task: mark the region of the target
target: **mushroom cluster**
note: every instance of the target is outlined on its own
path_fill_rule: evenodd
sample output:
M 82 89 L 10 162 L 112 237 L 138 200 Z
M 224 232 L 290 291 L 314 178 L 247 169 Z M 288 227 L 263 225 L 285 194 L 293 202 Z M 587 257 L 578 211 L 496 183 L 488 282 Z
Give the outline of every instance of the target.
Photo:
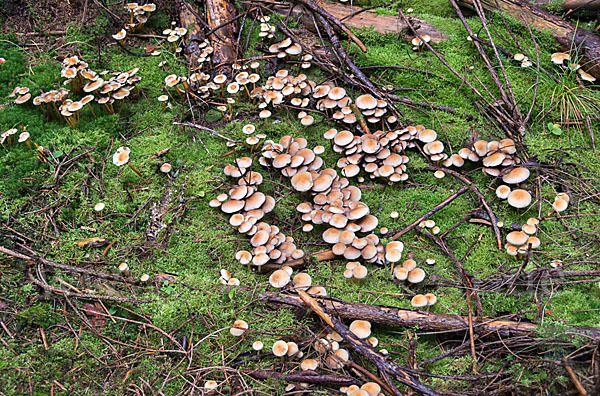
M 357 261 L 350 261 L 346 263 L 346 268 L 343 274 L 346 279 L 352 279 L 356 281 L 360 281 L 366 277 L 368 273 L 368 269 Z
M 264 86 L 254 88 L 251 93 L 252 98 L 259 98 L 262 102 L 257 106 L 265 112 L 268 106 L 274 108 L 283 103 L 298 107 L 304 108 L 308 106 L 310 101 L 309 95 L 312 93 L 316 84 L 313 80 L 308 80 L 306 74 L 301 74 L 294 76 L 285 69 L 280 69 L 275 75 L 268 78 Z M 269 117 L 260 117 L 264 119 Z
M 172 28 L 165 29 L 162 33 L 167 36 L 167 40 L 169 43 L 173 43 L 175 49 L 177 53 L 181 52 L 181 48 L 179 46 L 180 42 L 187 33 L 189 31 L 184 27 L 178 27 L 174 26 L 174 22 L 172 22 Z
M 220 194 L 209 202 L 210 207 L 218 207 L 225 213 L 230 215 L 229 222 L 232 226 L 236 227 L 240 233 L 251 236 L 250 242 L 253 247 L 251 252 L 241 250 L 236 253 L 236 258 L 241 264 L 261 266 L 272 260 L 277 263 L 283 263 L 288 260 L 298 259 L 304 257 L 304 252 L 296 247 L 293 238 L 285 236 L 278 227 L 264 222 L 259 222 L 266 214 L 272 211 L 275 205 L 275 201 L 273 197 L 258 191 L 258 187 L 262 182 L 263 178 L 260 173 L 248 170 L 252 164 L 252 160 L 249 156 L 236 159 L 236 166 L 230 164 L 224 168 L 224 174 L 238 180 L 237 186 L 233 187 L 226 193 Z
M 239 286 L 240 282 L 238 278 L 232 277 L 231 272 L 225 269 L 221 269 L 220 274 L 219 282 L 224 285 L 233 286 Z
M 521 62 L 521 67 L 523 67 L 523 68 L 532 66 L 533 63 L 528 59 L 528 57 L 521 53 L 517 53 L 513 55 L 513 59 L 518 62 Z
M 87 67 L 89 67 L 88 63 L 80 59 L 76 56 L 66 57 L 62 62 L 61 77 L 67 79 L 62 83 L 65 85 L 70 85 L 73 91 L 80 91 L 87 82 L 91 81 L 95 81 L 98 77 L 97 73 L 94 72 Z
M 573 71 L 576 71 L 581 79 L 588 82 L 595 82 L 596 78 L 592 75 L 584 71 L 578 63 L 571 63 L 570 61 L 566 67 Z M 568 53 L 560 52 L 556 52 L 551 55 L 551 61 L 555 64 L 561 66 L 565 66 L 564 63 L 565 61 L 569 61 L 572 59 Z
M 422 228 L 428 228 L 431 230 L 432 234 L 437 235 L 440 231 L 440 230 L 439 226 L 436 226 L 435 220 L 429 219 L 428 220 L 422 221 L 419 223 L 419 227 Z
M 348 396 L 381 396 L 385 395 L 381 391 L 380 385 L 375 382 L 368 382 L 360 386 L 356 385 L 352 385 L 347 387 L 342 387 L 338 390 L 342 393 Z
M 293 273 L 293 269 L 287 265 L 283 265 L 282 267 L 271 274 L 269 278 L 269 284 L 273 287 L 279 289 L 289 288 L 294 289 L 302 290 L 312 295 L 321 296 L 325 296 L 327 295 L 325 287 L 312 285 L 312 280 L 309 274 L 301 272 L 292 277 Z
M 270 39 L 274 37 L 274 33 L 276 32 L 276 28 L 275 26 L 270 24 L 269 22 L 271 17 L 267 16 L 261 16 L 259 19 L 260 24 L 260 28 L 259 37 L 264 39 L 265 38 Z
M 15 143 L 17 139 L 16 140 L 16 136 L 12 137 L 17 134 L 18 131 L 17 128 L 11 128 L 0 134 L 0 144 L 4 146 L 5 145 L 10 145 Z
M 539 220 L 535 218 L 529 218 L 525 224 L 523 224 L 520 231 L 511 231 L 506 237 L 506 241 L 505 248 L 508 255 L 515 256 L 521 256 L 526 255 L 529 249 L 537 249 L 541 244 L 540 239 L 534 235 L 538 232 Z
M 84 105 L 89 102 L 95 97 L 97 103 L 101 105 L 107 113 L 112 114 L 119 113 L 123 105 L 123 101 L 127 98 L 135 98 L 139 93 L 139 89 L 136 84 L 143 79 L 137 73 L 140 69 L 136 67 L 128 71 L 122 72 L 112 72 L 105 71 L 101 73 L 104 78 L 98 76 L 91 79 L 82 88 L 83 92 L 89 94 L 80 101 Z
M 327 82 L 323 84 L 316 86 L 312 94 L 313 98 L 317 99 L 316 106 L 317 110 L 323 111 L 337 121 L 346 124 L 353 124 L 357 122 L 356 116 L 350 106 L 352 103 L 352 99 L 347 95 L 346 91 L 343 87 L 339 87 L 330 82 Z
M 375 234 L 371 233 L 363 237 L 358 235 L 369 233 L 377 227 L 379 219 L 370 213 L 369 207 L 361 201 L 361 192 L 359 188 L 350 185 L 347 178 L 339 176 L 333 168 L 320 169 L 324 161 L 314 151 L 306 147 L 307 141 L 303 138 L 294 138 L 290 135 L 282 137 L 278 144 L 270 140 L 265 141 L 260 160 L 261 165 L 276 168 L 285 176 L 291 178 L 292 187 L 297 191 L 311 194 L 312 202 L 304 202 L 298 205 L 297 209 L 302 215 L 302 220 L 312 224 L 305 225 L 304 230 L 309 231 L 316 225 L 330 226 L 321 234 L 326 243 L 333 245 L 332 250 L 334 254 L 341 256 L 348 260 L 362 260 L 373 263 L 383 264 L 399 260 L 403 249 L 401 242 L 390 242 L 386 248 Z
M 416 261 L 412 259 L 406 259 L 401 265 L 395 266 L 393 270 L 393 274 L 395 278 L 401 281 L 407 281 L 411 284 L 416 284 L 420 283 L 424 280 L 426 275 L 425 271 L 417 267 Z
M 425 43 L 429 43 L 431 41 L 431 37 L 427 34 L 423 34 L 422 36 L 421 34 L 421 38 L 417 37 L 414 37 L 411 41 L 412 46 L 413 44 L 412 50 L 414 51 L 418 51 L 422 49 L 424 47 Z
M 421 308 L 430 306 L 434 305 L 437 301 L 437 297 L 433 294 L 432 293 L 428 293 L 424 295 L 422 294 L 418 294 L 414 296 L 411 300 L 411 305 L 415 308 Z
M 283 59 L 287 58 L 290 59 L 298 58 L 302 53 L 302 48 L 300 44 L 294 43 L 290 38 L 286 38 L 280 42 L 270 45 L 268 49 L 269 53 L 277 55 L 277 58 Z
M 130 3 L 126 3 L 124 7 L 130 14 L 130 22 L 127 24 L 125 24 L 125 30 L 132 32 L 135 32 L 141 29 L 145 24 L 150 16 L 156 9 L 156 5 L 153 3 L 148 3 L 143 5 L 139 5 L 135 1 Z
M 362 115 L 369 123 L 374 124 L 379 122 L 387 112 L 387 107 L 388 103 L 386 101 L 376 98 L 370 94 L 364 94 L 357 97 L 355 101 L 356 107 L 360 111 Z M 388 122 L 392 123 L 396 122 L 396 118 L 393 116 L 388 117 Z
M 272 347 L 272 351 L 273 355 L 283 358 L 288 357 L 302 358 L 305 354 L 299 350 L 299 346 L 294 342 L 287 342 L 283 340 L 277 340 Z
M 26 87 L 22 87 L 16 86 L 13 90 L 9 95 L 11 98 L 16 96 L 14 103 L 19 105 L 27 103 L 31 98 L 30 88 Z M 68 94 L 68 89 L 67 92 Z
M 337 167 L 341 169 L 342 175 L 349 178 L 359 175 L 361 167 L 372 178 L 384 178 L 391 182 L 406 181 L 408 177 L 406 163 L 410 162 L 408 156 L 400 154 L 408 145 L 405 135 L 410 135 L 408 128 L 401 131 L 392 131 L 388 132 L 378 131 L 372 134 L 356 135 L 347 130 L 338 131 L 332 128 L 323 135 L 327 139 L 332 140 L 334 151 L 343 155 L 337 162 Z
M 509 205 L 516 208 L 524 208 L 528 206 L 531 202 L 532 198 L 530 193 L 526 190 L 522 189 L 512 189 L 508 186 L 503 184 L 496 188 L 496 196 L 500 199 L 506 199 Z M 512 170 L 514 171 L 523 170 L 521 169 L 527 170 L 527 174 L 529 171 L 525 168 L 516 168 Z

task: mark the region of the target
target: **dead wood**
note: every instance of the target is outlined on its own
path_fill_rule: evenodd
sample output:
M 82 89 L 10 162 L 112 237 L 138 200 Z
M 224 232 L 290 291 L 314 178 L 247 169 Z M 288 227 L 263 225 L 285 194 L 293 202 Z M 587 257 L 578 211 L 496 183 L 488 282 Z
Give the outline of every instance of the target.
M 559 4 L 563 11 L 570 13 L 574 13 L 580 11 L 594 11 L 600 9 L 600 0 L 565 0 L 561 2 L 557 2 L 553 0 L 533 0 L 533 5 L 540 7 L 546 7 L 550 5 Z
M 364 11 L 359 7 L 335 3 L 320 2 L 319 6 L 328 13 L 342 21 L 347 26 L 358 29 L 363 28 L 373 28 L 375 32 L 384 33 L 400 34 L 407 31 L 408 26 L 397 17 L 389 15 L 378 15 L 372 12 Z M 302 17 L 302 22 L 305 27 L 314 31 L 314 25 L 311 18 L 307 17 L 300 7 L 293 7 L 288 4 L 276 3 L 272 9 L 284 15 L 290 15 L 296 17 Z M 411 18 L 414 24 L 419 26 L 419 32 L 430 36 L 433 42 L 437 43 L 448 38 L 446 34 L 427 21 L 415 18 Z M 408 32 L 406 38 L 409 42 L 414 36 Z
M 420 330 L 444 333 L 466 333 L 469 328 L 467 316 L 455 315 L 394 307 L 354 303 L 328 297 L 315 297 L 316 301 L 328 312 L 334 312 L 340 319 L 349 320 L 367 320 L 371 323 L 393 327 L 412 328 L 419 328 Z M 481 337 L 506 340 L 512 337 L 520 337 L 530 342 L 539 341 L 539 326 L 534 323 L 501 318 L 475 317 L 473 321 L 473 332 Z M 299 296 L 279 293 L 265 293 L 260 297 L 263 302 L 282 305 L 302 309 L 307 308 Z M 566 334 L 579 335 L 589 338 L 597 343 L 600 339 L 600 329 L 592 327 L 578 326 L 572 326 L 565 330 Z
M 413 375 L 409 373 L 402 367 L 376 350 L 366 341 L 359 338 L 353 333 L 341 322 L 330 314 L 329 311 L 335 312 L 335 309 L 331 310 L 327 305 L 322 306 L 320 301 L 318 301 L 303 291 L 299 289 L 297 298 L 320 317 L 323 321 L 340 335 L 350 346 L 355 352 L 365 357 L 380 371 L 387 383 L 394 392 L 395 395 L 401 396 L 402 394 L 389 379 L 386 373 L 390 374 L 399 382 L 424 395 L 437 395 L 437 393 L 419 382 Z
M 308 370 L 300 372 L 296 372 L 284 373 L 271 370 L 252 370 L 246 369 L 241 372 L 257 380 L 278 379 L 288 382 L 293 382 L 314 384 L 334 386 L 336 387 L 349 386 L 357 383 L 357 380 L 351 377 L 342 376 L 324 375 L 312 370 Z
M 214 51 L 212 57 L 213 65 L 219 68 L 225 65 L 230 65 L 236 61 L 237 57 L 234 39 L 237 29 L 235 22 L 227 23 L 236 17 L 236 7 L 228 0 L 205 0 L 205 10 L 208 26 L 212 33 L 209 38 L 212 44 Z
M 188 32 L 185 38 L 185 47 L 191 69 L 199 66 L 198 59 L 201 56 L 202 50 L 199 45 L 205 38 L 202 27 L 200 24 L 198 8 L 184 0 L 182 0 L 178 7 L 181 26 L 185 27 L 188 31 Z
M 486 10 L 498 10 L 540 30 L 547 29 L 552 33 L 562 50 L 568 50 L 575 47 L 580 47 L 580 52 L 583 57 L 580 63 L 585 70 L 597 78 L 600 78 L 600 36 L 596 35 L 592 32 L 584 29 L 579 28 L 557 16 L 540 9 L 524 1 L 518 0 L 460 0 L 460 4 L 475 7 L 476 3 L 480 3 Z

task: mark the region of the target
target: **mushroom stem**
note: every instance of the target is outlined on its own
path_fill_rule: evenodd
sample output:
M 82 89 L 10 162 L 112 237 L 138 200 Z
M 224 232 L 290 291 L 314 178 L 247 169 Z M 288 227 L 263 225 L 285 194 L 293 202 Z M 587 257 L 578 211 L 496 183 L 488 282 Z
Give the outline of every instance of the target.
M 93 108 L 91 104 L 91 103 L 92 102 L 88 103 L 88 106 L 94 118 L 95 116 L 96 118 L 95 112 L 94 114 Z
M 143 176 L 139 170 L 134 167 L 131 163 L 128 163 L 128 166 L 141 177 L 143 177 Z
M 33 150 L 32 149 L 28 138 L 26 141 L 25 139 L 25 142 L 29 150 Z

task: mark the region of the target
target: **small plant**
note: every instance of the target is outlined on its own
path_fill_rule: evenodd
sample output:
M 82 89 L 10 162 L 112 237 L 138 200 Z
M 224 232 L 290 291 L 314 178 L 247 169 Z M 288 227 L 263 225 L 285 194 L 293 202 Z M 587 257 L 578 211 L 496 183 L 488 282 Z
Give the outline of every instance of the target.
M 547 127 L 547 128 L 553 135 L 557 136 L 561 136 L 562 134 L 562 130 L 560 127 L 560 125 L 552 122 L 548 122 Z

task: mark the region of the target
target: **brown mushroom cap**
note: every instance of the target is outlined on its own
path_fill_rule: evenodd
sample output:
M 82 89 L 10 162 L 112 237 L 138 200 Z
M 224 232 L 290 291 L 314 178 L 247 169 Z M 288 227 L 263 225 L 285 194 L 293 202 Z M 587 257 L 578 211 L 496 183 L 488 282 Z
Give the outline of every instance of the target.
M 273 287 L 278 288 L 282 288 L 286 286 L 290 281 L 290 275 L 284 270 L 280 269 L 275 271 L 271 274 L 269 278 L 269 282 Z
M 553 210 L 559 213 L 562 212 L 568 208 L 568 202 L 565 200 L 560 198 L 556 198 L 552 205 Z
M 505 185 L 501 185 L 496 188 L 496 196 L 501 199 L 507 199 L 511 191 L 510 187 Z

